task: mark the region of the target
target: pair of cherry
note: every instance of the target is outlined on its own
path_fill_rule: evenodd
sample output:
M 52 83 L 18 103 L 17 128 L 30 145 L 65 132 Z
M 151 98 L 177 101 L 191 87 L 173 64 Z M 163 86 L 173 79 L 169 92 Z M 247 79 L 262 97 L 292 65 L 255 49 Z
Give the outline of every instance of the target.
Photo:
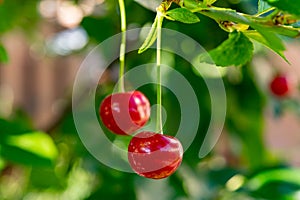
M 183 154 L 182 146 L 178 139 L 171 136 L 163 135 L 158 133 L 143 131 L 132 137 L 128 147 L 128 156 L 129 164 L 136 173 L 147 178 L 159 179 L 167 177 L 174 173 L 181 163 Z M 104 125 L 112 132 L 118 135 L 130 135 L 145 125 L 149 119 L 150 115 L 150 104 L 146 96 L 138 91 L 131 91 L 133 92 L 116 93 L 110 95 L 104 99 L 100 106 L 99 113 L 100 111 L 100 117 Z M 289 93 L 290 85 L 286 76 L 282 75 L 276 75 L 270 84 L 270 88 L 273 94 L 279 97 L 284 97 Z
M 183 154 L 182 146 L 179 140 L 173 137 L 154 132 L 144 131 L 133 136 L 128 147 L 128 161 L 133 170 L 139 175 L 147 178 L 158 179 L 167 177 L 174 173 L 181 163 Z M 99 109 L 100 117 L 104 125 L 113 133 L 119 135 L 130 135 L 145 125 L 149 119 L 150 115 L 150 105 L 149 101 L 145 95 L 138 91 L 133 91 L 131 92 L 116 93 L 108 96 L 102 101 Z

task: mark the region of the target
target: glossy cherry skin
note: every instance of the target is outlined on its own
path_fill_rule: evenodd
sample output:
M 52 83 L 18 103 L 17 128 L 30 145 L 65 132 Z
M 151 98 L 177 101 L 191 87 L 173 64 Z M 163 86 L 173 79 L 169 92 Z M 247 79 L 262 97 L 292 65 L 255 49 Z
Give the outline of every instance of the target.
M 128 160 L 130 165 L 135 172 L 139 175 L 147 178 L 156 179 L 160 179 L 165 178 L 173 174 L 180 165 L 182 161 L 183 153 L 183 149 L 181 144 L 179 140 L 171 136 L 164 135 L 152 132 L 141 132 L 133 137 L 130 142 L 128 148 Z
M 142 93 L 138 91 L 130 91 L 132 92 L 119 93 L 115 93 L 108 96 L 103 100 L 101 104 L 99 109 L 100 117 L 104 125 L 112 132 L 119 135 L 127 135 L 131 134 L 146 124 L 149 119 L 150 115 L 150 104 L 146 96 Z
M 272 80 L 270 84 L 270 88 L 273 94 L 279 97 L 283 97 L 287 95 L 289 93 L 290 85 L 289 87 L 289 82 L 286 76 L 282 75 L 279 75 L 275 76 L 273 80 Z

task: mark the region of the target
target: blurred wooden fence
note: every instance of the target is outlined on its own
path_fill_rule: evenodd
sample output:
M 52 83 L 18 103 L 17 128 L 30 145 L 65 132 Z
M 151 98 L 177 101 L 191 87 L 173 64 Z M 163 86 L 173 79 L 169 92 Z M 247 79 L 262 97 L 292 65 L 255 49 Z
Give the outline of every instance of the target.
M 4 44 L 7 49 L 10 59 L 9 63 L 0 67 L 0 105 L 4 114 L 9 114 L 10 110 L 10 103 L 25 110 L 33 120 L 37 128 L 46 128 L 54 119 L 60 115 L 64 107 L 67 102 L 66 98 L 70 98 L 74 78 L 82 60 L 82 58 L 78 56 L 54 57 L 48 57 L 42 54 L 44 52 L 35 52 L 33 44 L 29 43 L 24 35 L 16 31 L 17 32 L 10 32 L 4 39 Z

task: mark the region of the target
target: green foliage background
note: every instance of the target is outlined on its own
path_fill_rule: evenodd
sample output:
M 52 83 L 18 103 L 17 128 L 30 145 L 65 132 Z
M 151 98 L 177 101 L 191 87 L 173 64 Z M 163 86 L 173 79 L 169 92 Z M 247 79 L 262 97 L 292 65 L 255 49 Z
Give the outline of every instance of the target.
M 200 13 L 192 14 L 188 10 L 178 11 L 178 5 L 173 5 L 166 15 L 178 21 L 165 20 L 162 27 L 173 29 L 188 35 L 197 41 L 206 48 L 217 65 L 221 66 L 236 65 L 242 78 L 238 83 L 232 83 L 227 76 L 222 77 L 225 84 L 228 105 L 225 129 L 230 140 L 242 149 L 231 156 L 237 160 L 236 165 L 223 164 L 224 159 L 213 151 L 205 159 L 199 159 L 198 154 L 210 120 L 210 105 L 209 94 L 201 76 L 197 75 L 187 62 L 179 57 L 172 55 L 174 68 L 187 78 L 195 91 L 199 102 L 201 113 L 201 119 L 197 136 L 190 147 L 185 153 L 182 165 L 174 175 L 164 180 L 157 181 L 145 179 L 134 174 L 120 172 L 103 165 L 89 154 L 79 139 L 73 121 L 71 109 L 67 110 L 64 116 L 51 131 L 37 131 L 32 125 L 31 119 L 17 111 L 9 118 L 0 117 L 0 199 L 68 199 L 72 200 L 81 199 L 93 200 L 100 199 L 195 199 L 199 200 L 216 199 L 296 199 L 295 195 L 300 189 L 300 171 L 290 167 L 279 158 L 274 159 L 272 153 L 265 147 L 263 139 L 264 118 L 263 114 L 267 99 L 267 95 L 262 93 L 257 86 L 250 60 L 252 56 L 253 46 L 249 39 L 253 39 L 268 47 L 283 57 L 284 48 L 281 39 L 277 34 L 283 32 L 281 27 L 265 27 L 246 18 L 240 18 L 235 11 L 252 14 L 254 10 L 261 12 L 274 6 L 296 17 L 300 16 L 300 0 L 256 1 L 246 0 L 237 2 L 229 0 L 205 1 L 208 5 L 213 4 L 218 7 L 234 9 L 211 12 L 214 18 L 224 17 L 225 21 L 234 21 L 252 26 L 251 30 L 243 31 L 227 31 L 214 20 Z M 0 5 L 0 36 L 6 34 L 13 30 L 19 29 L 27 33 L 30 39 L 34 33 L 36 24 L 42 20 L 38 13 L 37 6 L 39 1 L 32 0 L 22 3 L 17 0 L 5 0 Z M 87 33 L 89 37 L 89 44 L 97 44 L 120 31 L 120 23 L 119 19 L 117 1 L 105 1 L 107 12 L 102 16 L 85 16 L 80 25 Z M 127 21 L 141 27 L 154 21 L 156 13 L 147 9 L 133 0 L 126 0 Z M 165 91 L 163 96 L 165 109 L 170 117 L 165 124 L 165 129 L 170 135 L 177 130 L 180 119 L 180 114 L 177 101 L 173 94 Z M 154 50 L 148 50 L 140 54 L 132 52 L 127 55 L 126 66 L 134 66 L 148 61 L 154 57 Z M 106 83 L 104 88 L 99 89 L 96 98 L 96 108 L 107 94 L 111 93 L 112 83 Z M 151 103 L 155 103 L 156 97 L 154 87 L 146 86 L 139 89 L 149 97 Z M 9 62 L 13 57 L 6 54 L 5 47 L 0 45 L 0 56 L 1 62 Z M 187 8 L 197 8 L 199 1 L 189 0 L 185 2 Z M 295 36 L 295 30 L 299 33 L 297 29 L 291 29 L 285 33 Z M 112 140 L 121 139 L 107 133 L 108 137 Z M 190 22 L 188 24 L 177 22 L 182 20 Z M 11 171 L 18 173 L 15 178 Z M 203 62 L 208 58 L 203 57 Z

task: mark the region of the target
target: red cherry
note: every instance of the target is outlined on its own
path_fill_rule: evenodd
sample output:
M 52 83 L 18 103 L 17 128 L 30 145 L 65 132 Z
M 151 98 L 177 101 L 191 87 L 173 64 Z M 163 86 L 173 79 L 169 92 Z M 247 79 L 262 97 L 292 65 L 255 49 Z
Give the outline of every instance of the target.
M 102 102 L 100 106 L 99 113 L 100 111 L 100 117 L 104 125 L 111 131 L 116 134 L 123 135 L 131 134 L 146 124 L 150 116 L 150 104 L 148 100 L 142 92 L 136 91 L 130 91 L 132 92 L 118 93 L 112 94 L 106 97 Z
M 270 84 L 270 88 L 273 94 L 279 97 L 283 97 L 287 95 L 289 93 L 290 85 L 289 87 L 289 82 L 286 76 L 282 75 L 279 75 L 275 76 L 273 80 L 272 80 Z
M 151 132 L 146 132 L 146 131 L 138 134 L 132 138 L 129 144 L 128 149 L 128 159 L 131 166 L 134 171 L 139 175 L 147 178 L 156 179 L 160 179 L 165 178 L 173 174 L 180 165 L 182 161 L 183 153 L 183 149 L 181 144 L 179 140 L 171 136 L 169 136 Z

